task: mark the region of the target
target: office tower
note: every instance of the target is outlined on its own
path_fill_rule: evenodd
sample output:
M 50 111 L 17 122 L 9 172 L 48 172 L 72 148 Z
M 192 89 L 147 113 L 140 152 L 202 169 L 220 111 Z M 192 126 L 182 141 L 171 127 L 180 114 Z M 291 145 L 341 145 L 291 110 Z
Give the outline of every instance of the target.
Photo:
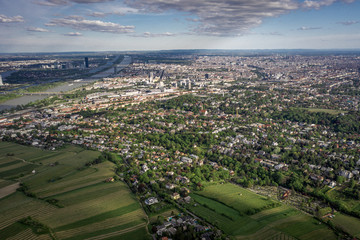
M 84 64 L 85 68 L 89 68 L 89 64 L 88 57 L 85 57 L 84 62 Z

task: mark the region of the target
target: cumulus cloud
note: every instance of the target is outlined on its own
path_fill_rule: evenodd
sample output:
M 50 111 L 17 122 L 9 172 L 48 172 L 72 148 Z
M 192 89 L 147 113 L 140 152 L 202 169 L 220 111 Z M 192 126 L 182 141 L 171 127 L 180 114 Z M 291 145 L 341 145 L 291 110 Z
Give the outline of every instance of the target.
M 82 36 L 82 34 L 78 32 L 70 32 L 63 35 L 68 36 L 76 37 L 81 36 Z
M 109 22 L 105 22 L 98 20 L 87 20 L 77 16 L 72 16 L 72 17 L 56 19 L 51 20 L 51 21 L 48 25 L 56 26 L 69 27 L 74 29 L 90 31 L 101 32 L 115 33 L 116 34 L 130 33 L 134 32 L 134 26 L 125 26 L 115 23 Z
M 31 27 L 27 28 L 27 31 L 36 32 L 49 32 L 49 30 L 47 29 L 36 27 Z
M 21 16 L 17 16 L 9 17 L 2 14 L 0 14 L 0 23 L 13 23 L 24 22 L 24 18 Z
M 199 22 L 193 30 L 193 32 L 209 35 L 221 36 L 236 35 L 243 33 L 256 26 L 262 23 L 262 20 L 267 17 L 275 17 L 289 12 L 298 9 L 299 5 L 297 1 L 293 0 L 259 0 L 255 1 L 245 0 L 225 0 L 221 1 L 197 0 L 184 0 L 180 1 L 168 0 L 126 0 L 125 2 L 128 6 L 139 9 L 144 12 L 148 12 L 159 13 L 172 10 L 189 13 L 196 16 L 195 18 L 188 19 L 193 22 Z
M 311 27 L 303 26 L 297 29 L 298 30 L 303 31 L 310 30 L 314 30 L 321 29 L 321 27 Z
M 338 22 L 338 24 L 341 24 L 347 26 L 353 25 L 359 23 L 359 21 L 345 21 L 341 22 Z

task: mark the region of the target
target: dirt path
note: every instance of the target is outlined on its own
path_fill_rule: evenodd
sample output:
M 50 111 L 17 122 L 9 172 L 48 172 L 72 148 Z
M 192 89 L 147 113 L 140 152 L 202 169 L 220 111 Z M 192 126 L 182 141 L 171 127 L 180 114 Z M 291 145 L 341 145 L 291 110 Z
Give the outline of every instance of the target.
M 1 188 L 0 191 L 0 199 L 9 195 L 15 192 L 18 187 L 19 189 L 19 183 L 17 183 Z

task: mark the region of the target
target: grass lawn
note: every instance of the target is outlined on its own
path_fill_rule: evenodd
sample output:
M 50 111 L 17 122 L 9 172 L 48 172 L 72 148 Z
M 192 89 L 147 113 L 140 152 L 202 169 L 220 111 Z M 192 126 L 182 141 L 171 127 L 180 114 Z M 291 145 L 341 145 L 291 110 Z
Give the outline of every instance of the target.
M 331 109 L 327 109 L 311 108 L 299 108 L 305 110 L 306 110 L 310 112 L 319 112 L 326 113 L 334 115 L 337 115 L 341 113 L 347 113 L 347 111 L 337 110 Z
M 240 215 L 238 211 L 227 206 L 219 202 L 202 196 L 197 194 L 190 194 L 190 195 L 195 201 L 216 212 L 223 215 L 228 217 L 231 219 L 235 219 L 238 217 L 240 217 Z
M 271 204 L 275 201 L 256 194 L 239 186 L 230 184 L 219 184 L 217 185 L 208 185 L 204 190 L 191 195 L 193 199 L 197 202 L 197 205 L 189 204 L 188 207 L 193 213 L 203 218 L 210 223 L 222 229 L 225 233 L 233 236 L 237 239 L 318 239 L 336 239 L 336 235 L 325 225 L 295 209 L 285 205 L 277 205 L 275 207 L 264 209 L 255 214 L 249 215 L 243 214 L 251 207 L 260 209 Z
M 150 223 L 156 223 L 157 219 L 158 221 L 158 216 L 162 219 L 164 219 L 170 217 L 174 215 L 178 215 L 179 213 L 179 211 L 178 210 L 174 208 L 175 209 L 170 209 L 163 212 L 159 214 L 157 214 L 151 217 L 150 219 Z
M 360 201 L 352 198 L 348 198 L 345 194 L 341 193 L 341 191 L 337 190 L 340 188 L 338 187 L 334 187 L 336 188 L 332 189 L 326 193 L 331 199 L 339 200 L 340 201 L 350 210 L 360 210 Z
M 277 205 L 278 203 L 272 200 L 260 195 L 254 193 L 248 190 L 236 185 L 229 183 L 224 184 L 209 185 L 202 191 L 196 193 L 207 198 L 213 199 L 222 203 L 236 210 L 241 214 L 245 214 L 249 211 L 255 210 L 262 210 L 267 208 L 271 208 Z
M 347 215 L 340 213 L 336 213 L 334 218 L 331 221 L 337 226 L 341 228 L 345 231 L 358 238 L 360 238 L 360 219 Z

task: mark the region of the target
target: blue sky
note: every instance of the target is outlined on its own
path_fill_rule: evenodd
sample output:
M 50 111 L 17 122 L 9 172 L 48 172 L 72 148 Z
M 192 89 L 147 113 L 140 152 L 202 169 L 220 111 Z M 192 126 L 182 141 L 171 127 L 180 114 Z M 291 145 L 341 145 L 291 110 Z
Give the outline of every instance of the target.
M 71 51 L 111 51 L 134 50 L 191 49 L 296 49 L 302 48 L 331 49 L 360 48 L 360 0 L 214 0 L 0 0 L 0 52 L 38 52 Z

